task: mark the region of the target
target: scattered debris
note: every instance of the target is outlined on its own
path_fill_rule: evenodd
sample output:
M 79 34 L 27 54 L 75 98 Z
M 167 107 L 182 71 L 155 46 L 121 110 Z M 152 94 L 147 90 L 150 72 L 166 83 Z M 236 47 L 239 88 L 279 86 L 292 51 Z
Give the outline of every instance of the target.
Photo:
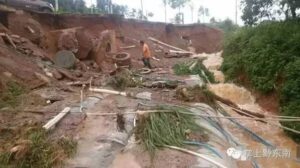
M 57 71 L 63 75 L 65 77 L 73 81 L 76 81 L 78 79 L 72 75 L 68 70 L 60 68 L 57 68 Z
M 123 90 L 128 87 L 136 87 L 140 85 L 141 85 L 141 83 L 140 79 L 135 78 L 131 71 L 130 71 L 127 69 L 122 69 L 118 72 L 116 72 L 116 74 L 110 78 L 108 84 L 112 86 L 115 89 L 119 90 Z
M 215 82 L 213 74 L 209 71 L 207 69 L 202 63 L 202 60 L 196 60 L 198 61 L 185 62 L 173 65 L 173 69 L 176 75 L 198 75 L 202 78 L 200 79 L 205 79 L 205 82 L 208 83 L 213 83 Z
M 186 87 L 180 88 L 176 90 L 176 98 L 180 100 L 191 102 L 200 102 L 205 103 L 210 105 L 214 105 L 214 97 L 212 93 L 205 87 L 193 86 L 195 87 Z
M 144 82 L 143 85 L 144 87 L 155 88 L 164 88 L 173 89 L 177 88 L 177 87 L 179 83 L 179 81 L 173 81 L 170 80 L 166 81 L 160 81 L 148 82 Z

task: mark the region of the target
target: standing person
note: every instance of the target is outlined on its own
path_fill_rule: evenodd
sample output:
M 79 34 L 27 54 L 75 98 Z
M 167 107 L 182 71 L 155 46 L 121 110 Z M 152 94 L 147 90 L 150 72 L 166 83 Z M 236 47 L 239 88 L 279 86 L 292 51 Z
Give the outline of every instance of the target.
M 141 39 L 140 44 L 142 48 L 142 52 L 143 56 L 142 60 L 144 64 L 144 66 L 150 68 L 148 69 L 152 69 L 152 67 L 150 63 L 151 53 L 148 45 L 142 40 Z

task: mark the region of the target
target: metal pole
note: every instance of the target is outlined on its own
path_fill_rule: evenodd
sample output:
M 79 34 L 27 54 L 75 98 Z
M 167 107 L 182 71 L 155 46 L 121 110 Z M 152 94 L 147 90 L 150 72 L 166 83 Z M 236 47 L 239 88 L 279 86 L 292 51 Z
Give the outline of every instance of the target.
M 141 0 L 141 5 L 142 17 L 142 21 L 143 19 L 143 0 Z
M 166 0 L 164 1 L 165 11 L 165 23 L 167 23 L 167 1 Z
M 57 13 L 59 9 L 59 7 L 58 0 L 55 0 L 55 9 Z
M 235 5 L 236 10 L 235 13 L 235 24 L 237 24 L 237 20 L 238 10 L 238 2 L 237 1 L 239 0 L 236 0 Z
M 91 7 L 90 5 L 91 10 L 91 14 L 93 14 L 93 0 L 91 0 Z

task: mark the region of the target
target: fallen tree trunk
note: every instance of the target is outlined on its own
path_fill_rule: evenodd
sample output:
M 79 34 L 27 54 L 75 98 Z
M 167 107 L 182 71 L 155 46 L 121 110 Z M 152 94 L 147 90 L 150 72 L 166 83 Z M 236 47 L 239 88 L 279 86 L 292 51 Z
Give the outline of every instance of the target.
M 222 98 L 214 94 L 214 98 L 218 101 L 230 107 L 236 112 L 241 115 L 249 117 L 254 116 L 258 118 L 265 118 L 265 115 L 259 113 L 246 110 L 239 108 L 240 107 L 231 101 L 227 99 Z M 250 115 L 247 115 L 248 114 Z

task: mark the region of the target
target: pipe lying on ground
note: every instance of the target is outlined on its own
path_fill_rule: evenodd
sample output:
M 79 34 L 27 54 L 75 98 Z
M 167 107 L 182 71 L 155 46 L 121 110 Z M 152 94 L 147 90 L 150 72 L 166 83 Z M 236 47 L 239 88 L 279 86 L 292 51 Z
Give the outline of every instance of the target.
M 103 93 L 109 94 L 118 95 L 129 97 L 130 97 L 138 99 L 147 100 L 151 100 L 151 92 L 149 96 L 148 94 L 139 93 L 135 95 L 131 93 L 122 92 L 111 90 L 103 89 L 93 88 L 89 88 L 89 91 Z
M 224 165 L 202 154 L 200 154 L 196 152 L 182 148 L 174 146 L 171 146 L 165 145 L 163 146 L 168 148 L 177 150 L 183 152 L 199 157 L 217 166 L 222 168 L 226 168 L 228 167 Z

